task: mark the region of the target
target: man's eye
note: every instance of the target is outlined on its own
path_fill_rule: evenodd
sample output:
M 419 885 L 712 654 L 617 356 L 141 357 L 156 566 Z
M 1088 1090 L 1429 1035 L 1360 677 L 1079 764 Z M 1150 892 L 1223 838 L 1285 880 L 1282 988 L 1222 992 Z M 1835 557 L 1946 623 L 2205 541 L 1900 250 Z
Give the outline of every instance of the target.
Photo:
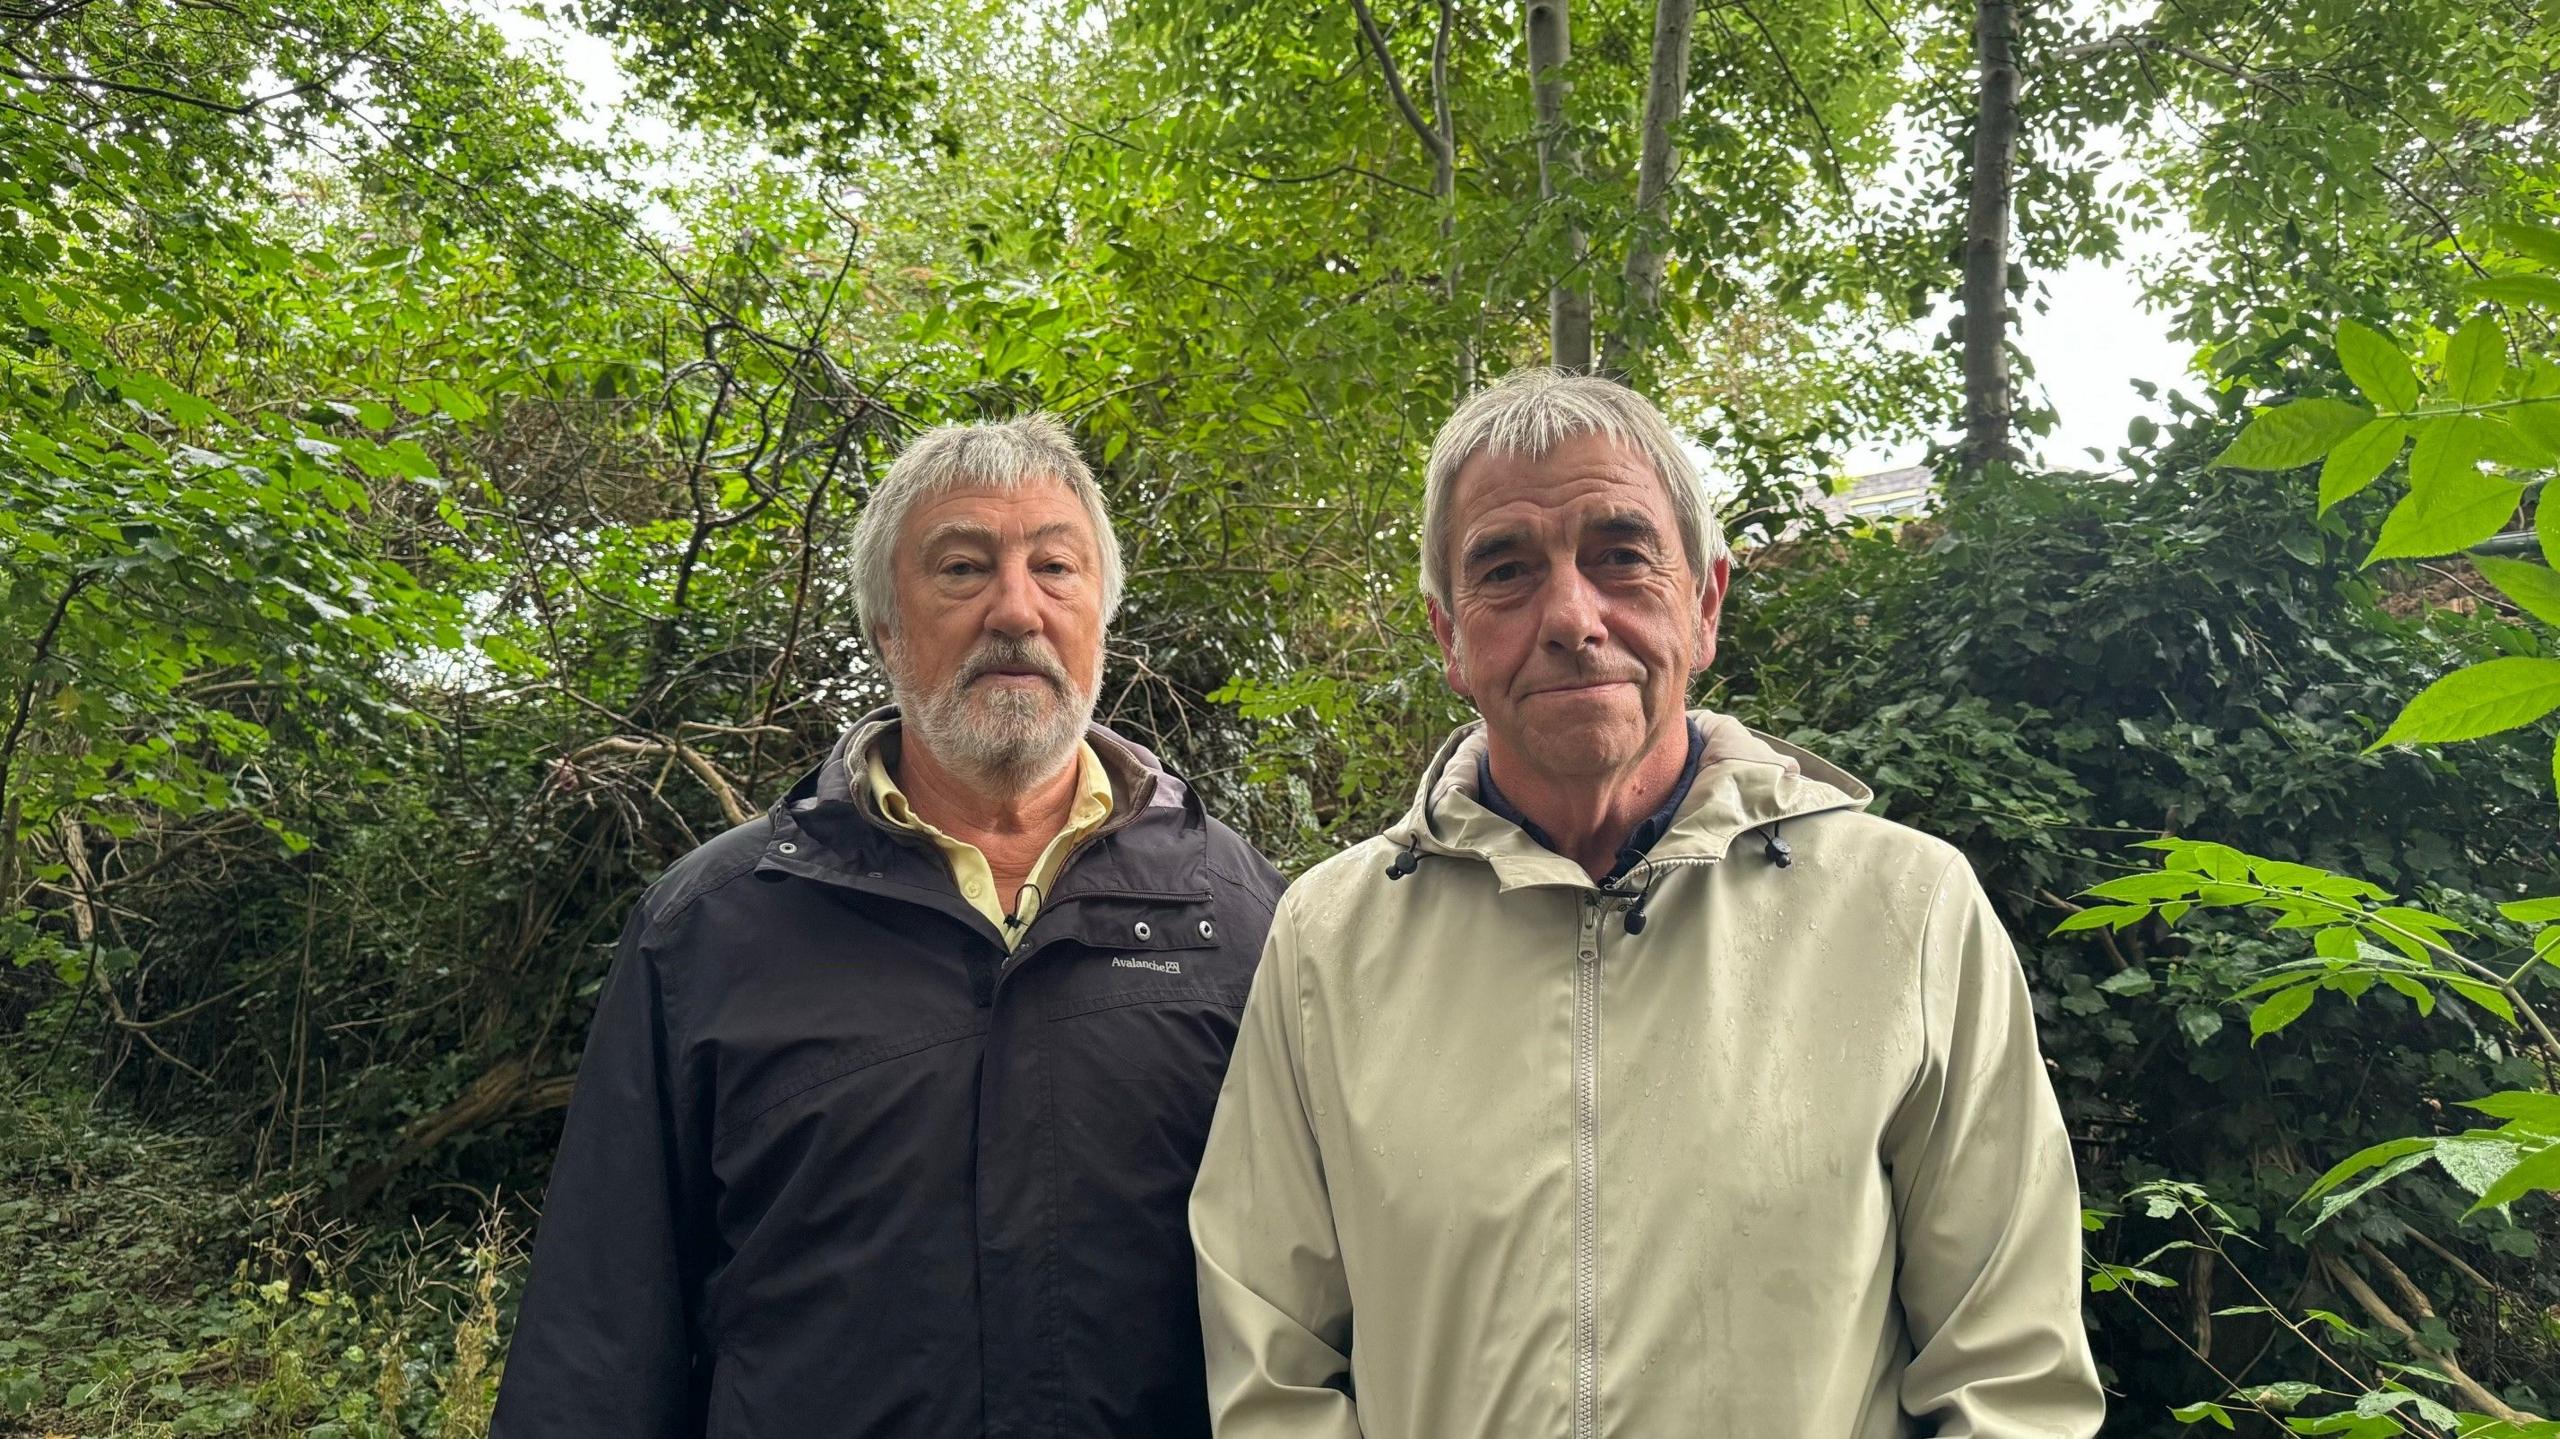
M 1621 567 L 1641 565 L 1649 562 L 1649 556 L 1643 551 L 1632 548 L 1621 547 L 1609 550 L 1601 556 L 1601 563 L 1606 566 Z
M 1484 584 L 1497 584 L 1506 583 L 1521 577 L 1526 573 L 1526 567 L 1518 562 L 1506 562 L 1483 572 L 1478 581 Z
M 940 569 L 941 574 L 952 577 L 963 577 L 977 573 L 979 567 L 971 561 L 947 561 Z

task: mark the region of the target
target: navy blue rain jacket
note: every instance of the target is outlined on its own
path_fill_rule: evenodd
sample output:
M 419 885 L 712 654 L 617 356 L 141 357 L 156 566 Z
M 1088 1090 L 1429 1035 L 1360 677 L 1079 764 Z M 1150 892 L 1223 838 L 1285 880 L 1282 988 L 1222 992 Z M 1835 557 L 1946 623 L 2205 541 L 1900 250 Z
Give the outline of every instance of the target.
M 860 781 L 867 744 L 895 741 L 888 710 L 866 721 L 768 815 L 711 840 L 652 885 L 627 926 L 583 1058 L 494 1420 L 493 1439 L 976 1439 L 980 1436 L 1208 1436 L 1186 1202 L 1281 877 L 1146 751 L 1097 726 L 1089 736 L 1116 782 L 1114 819 L 1077 851 L 1026 931 L 1013 942 L 961 898 L 940 855 L 880 825 Z

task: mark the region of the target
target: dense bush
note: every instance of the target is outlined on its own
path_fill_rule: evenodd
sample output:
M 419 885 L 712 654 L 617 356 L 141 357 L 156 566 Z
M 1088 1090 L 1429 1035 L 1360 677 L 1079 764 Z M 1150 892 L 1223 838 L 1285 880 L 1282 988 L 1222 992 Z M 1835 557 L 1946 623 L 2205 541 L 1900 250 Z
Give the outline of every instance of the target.
M 2328 1165 L 2379 1139 L 2464 1127 L 2459 1102 L 2498 1090 L 2549 1087 L 2552 1055 L 2532 1055 L 2502 1021 L 2456 1001 L 2428 1020 L 2390 990 L 2322 1008 L 2258 1044 L 2231 994 L 2308 946 L 2245 918 L 2047 937 L 2083 887 L 2150 861 L 2127 847 L 2161 835 L 2208 839 L 2360 875 L 2476 928 L 2483 953 L 2526 953 L 2487 901 L 2551 884 L 2552 797 L 2531 736 L 2444 756 L 2399 750 L 2359 756 L 2411 694 L 2452 664 L 2540 643 L 2488 603 L 2435 607 L 2384 591 L 2357 570 L 2350 517 L 2316 520 L 2295 480 L 2197 467 L 2220 431 L 2199 417 L 2144 480 L 2023 474 L 1964 489 L 1936 517 L 1901 530 L 1806 546 L 1754 563 L 1725 642 L 1729 668 L 1716 700 L 1870 778 L 1883 812 L 1957 842 L 1980 870 L 2021 944 L 2091 1207 L 2131 1214 L 2090 1239 L 2097 1256 L 2128 1265 L 2169 1239 L 2197 1240 L 2184 1206 L 2127 1197 L 2158 1180 L 2196 1183 L 2225 1209 L 2238 1235 L 2177 1255 L 2178 1287 L 2093 1294 L 2102 1360 L 2127 1404 L 2113 1433 L 2171 1432 L 2163 1404 L 2303 1375 L 2313 1360 L 2270 1315 L 2220 1309 L 2325 1307 L 2361 1329 L 2381 1329 L 2315 1273 L 2319 1248 L 2385 1255 L 2433 1300 L 2429 1334 L 2529 1411 L 2560 1400 L 2560 1284 L 2541 1252 L 2559 1233 L 2547 1202 L 2462 1222 L 2473 1195 L 2423 1175 L 2345 1212 L 2304 1242 L 2313 1211 L 2292 1207 Z M 2347 1344 L 2373 1356 L 2402 1353 L 2387 1337 Z

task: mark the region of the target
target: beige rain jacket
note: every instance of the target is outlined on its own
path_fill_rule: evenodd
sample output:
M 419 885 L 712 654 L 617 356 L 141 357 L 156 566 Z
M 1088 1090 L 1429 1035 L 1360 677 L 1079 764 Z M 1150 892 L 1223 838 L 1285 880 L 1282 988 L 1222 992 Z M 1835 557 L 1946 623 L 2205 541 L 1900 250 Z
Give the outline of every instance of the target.
M 1220 1439 L 1662 1439 L 1703 1435 L 1777 1439 L 2095 1435 L 2103 1404 L 2081 1320 L 2078 1202 L 2067 1139 L 2040 1060 L 2028 995 L 2008 940 L 1970 868 L 1951 846 L 1861 812 L 1872 792 L 1819 759 L 1701 710 L 1708 751 L 1672 828 L 1613 893 L 1475 800 L 1481 726 L 1463 728 L 1435 759 L 1406 820 L 1312 870 L 1288 892 L 1274 920 L 1191 1203 L 1212 1410 Z

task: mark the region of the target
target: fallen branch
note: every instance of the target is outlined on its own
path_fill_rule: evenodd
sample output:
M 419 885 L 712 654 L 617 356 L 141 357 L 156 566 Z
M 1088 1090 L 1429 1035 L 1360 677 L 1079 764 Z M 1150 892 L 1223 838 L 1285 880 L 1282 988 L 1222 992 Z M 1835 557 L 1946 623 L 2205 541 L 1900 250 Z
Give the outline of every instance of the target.
M 2408 1228 L 2406 1232 L 2407 1236 L 2429 1250 L 2483 1291 L 2494 1298 L 2500 1294 L 2499 1288 L 2471 1265 L 2416 1228 Z
M 2419 1339 L 2415 1327 L 2398 1313 L 2341 1257 L 2323 1251 L 2318 1258 L 2334 1282 L 2361 1306 L 2369 1316 L 2399 1337 L 2409 1350 L 2446 1378 L 2471 1407 L 2511 1425 L 2540 1424 L 2541 1419 L 2514 1409 L 2461 1368 L 2450 1356 L 2438 1352 Z M 2393 1275 L 2426 1320 L 2435 1316 L 2404 1275 L 2384 1259 L 2381 1266 Z M 2362 1246 L 2367 1255 L 2376 1255 L 2369 1243 Z
M 380 1160 L 358 1167 L 349 1177 L 340 1196 L 346 1209 L 361 1208 L 376 1199 L 398 1173 L 448 1140 L 489 1123 L 541 1113 L 567 1106 L 575 1081 L 574 1074 L 535 1078 L 524 1060 L 511 1058 L 492 1066 L 443 1107 L 404 1126 L 392 1151 Z
M 673 756 L 698 777 L 711 792 L 729 823 L 735 825 L 748 823 L 753 816 L 740 799 L 734 786 L 710 760 L 691 747 L 678 741 L 623 736 L 593 742 L 568 757 L 571 765 L 600 754 L 623 754 L 639 756 Z

